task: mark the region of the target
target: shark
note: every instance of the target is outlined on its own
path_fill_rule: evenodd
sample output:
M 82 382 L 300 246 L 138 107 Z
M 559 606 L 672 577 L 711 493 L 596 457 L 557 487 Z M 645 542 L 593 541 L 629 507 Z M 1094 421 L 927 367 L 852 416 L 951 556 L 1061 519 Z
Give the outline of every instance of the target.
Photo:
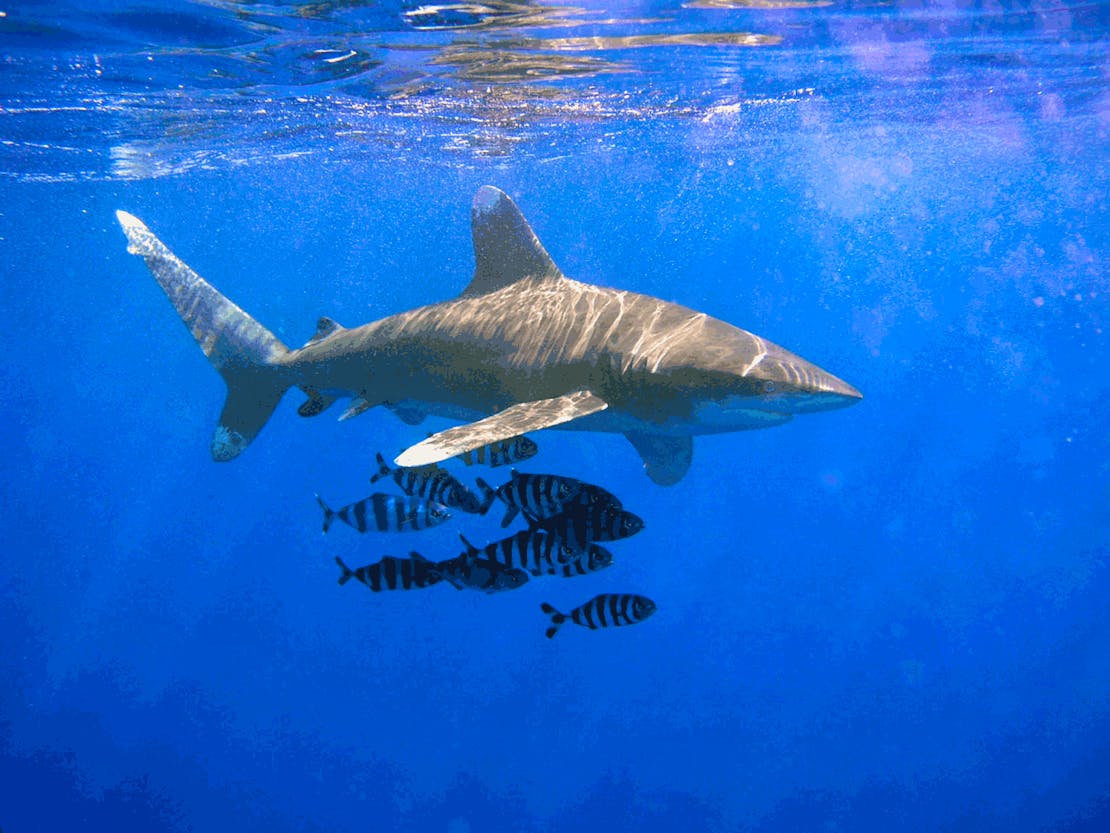
M 409 425 L 419 425 L 429 414 L 462 423 L 422 438 L 394 458 L 399 467 L 429 466 L 491 443 L 552 427 L 624 434 L 640 457 L 647 475 L 658 485 L 675 485 L 691 466 L 694 436 L 779 426 L 797 415 L 846 407 L 863 398 L 858 389 L 766 339 L 701 312 L 656 297 L 575 281 L 562 273 L 508 194 L 486 185 L 475 194 L 470 212 L 476 270 L 459 296 L 348 329 L 327 317 L 319 319 L 315 334 L 299 349 L 291 349 L 184 263 L 133 214 L 116 212 L 131 253 L 141 257 L 208 359 L 227 384 L 227 396 L 211 444 L 212 458 L 221 462 L 236 459 L 257 436 L 287 391 L 296 387 L 307 396 L 297 411 L 302 417 L 316 417 L 338 401 L 348 404 L 339 418 L 348 419 L 384 405 Z

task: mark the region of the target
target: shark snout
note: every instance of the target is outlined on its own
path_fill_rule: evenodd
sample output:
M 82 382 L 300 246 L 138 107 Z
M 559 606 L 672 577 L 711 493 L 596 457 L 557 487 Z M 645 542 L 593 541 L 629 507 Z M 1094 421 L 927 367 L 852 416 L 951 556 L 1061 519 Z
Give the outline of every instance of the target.
M 766 400 L 774 410 L 796 414 L 838 409 L 854 404 L 863 398 L 860 391 L 848 383 L 812 365 L 803 368 L 790 368 L 781 382 L 765 382 Z
M 750 375 L 761 380 L 763 407 L 784 413 L 794 414 L 830 410 L 849 406 L 861 400 L 863 395 L 857 388 L 797 355 L 776 346 L 767 344 L 766 353 Z
M 854 404 L 863 398 L 862 393 L 852 385 L 830 374 L 824 373 L 825 378 L 819 384 L 817 395 L 825 397 L 830 403 L 830 407 L 843 407 Z

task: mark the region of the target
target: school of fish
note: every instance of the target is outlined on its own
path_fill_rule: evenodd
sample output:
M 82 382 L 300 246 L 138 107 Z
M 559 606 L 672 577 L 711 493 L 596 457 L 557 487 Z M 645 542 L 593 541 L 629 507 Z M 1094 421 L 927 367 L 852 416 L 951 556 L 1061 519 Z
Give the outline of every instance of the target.
M 509 480 L 495 488 L 478 476 L 477 494 L 441 466 L 391 467 L 379 452 L 371 484 L 389 477 L 404 495 L 376 492 L 363 499 L 333 510 L 317 493 L 316 500 L 323 513 L 323 533 L 327 533 L 336 519 L 360 532 L 415 532 L 433 527 L 451 518 L 454 512 L 484 516 L 497 504 L 504 506 L 503 529 L 520 516 L 528 526 L 500 539 L 478 546 L 459 533 L 463 549 L 458 554 L 435 561 L 412 549 L 405 557 L 387 555 L 374 562 L 353 569 L 337 556 L 340 586 L 355 578 L 373 592 L 422 589 L 445 582 L 459 590 L 473 590 L 488 594 L 518 589 L 531 579 L 549 576 L 569 578 L 597 572 L 613 565 L 613 554 L 597 542 L 611 542 L 630 537 L 644 528 L 643 519 L 624 508 L 618 497 L 597 485 L 561 475 L 524 473 L 512 468 Z M 656 607 L 651 599 L 632 593 L 601 593 L 562 614 L 545 600 L 540 607 L 551 623 L 544 633 L 549 639 L 568 621 L 592 630 L 639 623 L 653 614 Z M 460 454 L 457 459 L 467 466 L 484 465 L 493 468 L 519 463 L 536 455 L 539 447 L 527 437 L 519 436 Z

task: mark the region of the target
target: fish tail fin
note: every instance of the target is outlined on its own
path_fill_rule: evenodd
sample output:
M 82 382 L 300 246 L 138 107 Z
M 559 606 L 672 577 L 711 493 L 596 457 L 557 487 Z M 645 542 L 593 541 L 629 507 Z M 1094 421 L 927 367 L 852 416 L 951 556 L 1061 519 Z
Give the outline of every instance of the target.
M 507 528 L 512 521 L 520 511 L 518 507 L 511 505 L 509 505 L 501 522 L 501 528 Z M 532 526 L 531 522 L 529 526 Z
M 317 493 L 315 497 L 318 504 L 323 511 L 324 515 L 322 530 L 323 533 L 327 533 L 336 515 L 335 511 L 328 506 Z
M 356 577 L 355 573 L 345 564 L 339 556 L 335 557 L 335 561 L 342 570 L 342 574 L 337 581 L 340 586 L 344 585 L 351 579 Z
M 378 469 L 371 477 L 369 482 L 374 483 L 380 479 L 390 474 L 391 469 L 381 453 L 379 451 L 376 455 L 376 462 L 378 466 Z
M 560 626 L 565 622 L 567 617 L 558 611 L 550 604 L 543 602 L 540 609 L 546 614 L 550 616 L 552 624 L 545 630 L 545 635 L 549 640 L 556 634 Z
M 480 477 L 476 479 L 476 483 L 482 495 L 482 500 L 480 504 L 478 514 L 485 515 L 489 510 L 496 498 L 496 492 Z
M 211 453 L 216 462 L 228 461 L 238 456 L 262 429 L 291 383 L 280 362 L 289 352 L 288 348 L 269 331 L 208 283 L 176 256 L 136 216 L 117 210 L 117 218 L 128 240 L 128 251 L 144 258 L 148 268 L 176 309 L 179 315 L 210 362 L 223 378 L 228 388 L 227 398 L 211 443 Z

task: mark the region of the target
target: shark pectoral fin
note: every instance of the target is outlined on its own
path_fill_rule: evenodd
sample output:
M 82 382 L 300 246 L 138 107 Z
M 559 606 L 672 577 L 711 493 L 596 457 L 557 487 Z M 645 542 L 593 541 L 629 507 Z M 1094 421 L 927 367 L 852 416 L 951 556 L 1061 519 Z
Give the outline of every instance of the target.
M 642 458 L 645 470 L 652 481 L 663 486 L 673 485 L 683 478 L 691 465 L 693 446 L 692 436 L 675 436 L 637 432 L 629 432 L 625 435 Z
M 395 463 L 400 466 L 411 467 L 441 462 L 455 456 L 491 443 L 511 438 L 521 434 L 555 426 L 605 409 L 609 404 L 589 391 L 577 391 L 563 396 L 516 404 L 488 418 L 440 432 L 409 448 L 396 458 Z
M 302 388 L 302 391 L 309 397 L 298 409 L 298 414 L 302 417 L 310 417 L 315 416 L 321 413 L 329 407 L 336 401 L 337 397 L 321 394 L 313 388 Z

